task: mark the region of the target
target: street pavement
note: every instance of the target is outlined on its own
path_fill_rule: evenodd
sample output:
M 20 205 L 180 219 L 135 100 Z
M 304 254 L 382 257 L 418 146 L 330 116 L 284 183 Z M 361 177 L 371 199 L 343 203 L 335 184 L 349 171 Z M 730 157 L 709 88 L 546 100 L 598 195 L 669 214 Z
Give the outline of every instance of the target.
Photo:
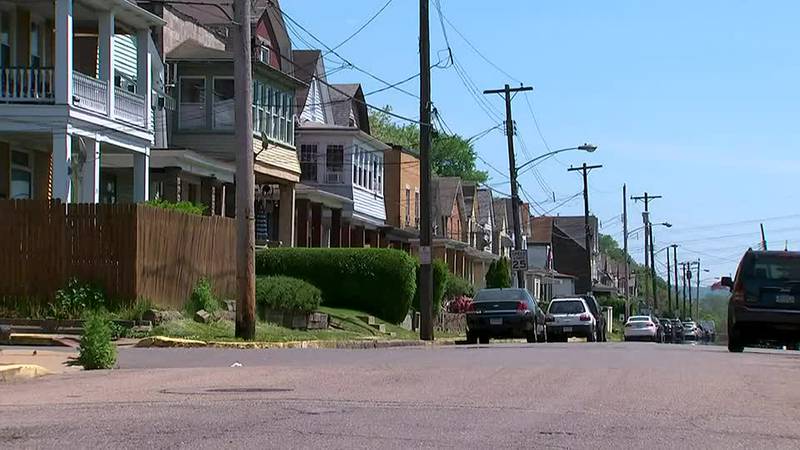
M 121 349 L 119 370 L 61 374 L 21 383 L 0 385 L 0 448 L 566 448 L 800 448 L 800 353 L 748 350 L 743 354 L 729 354 L 723 347 L 695 345 L 664 345 L 645 343 L 570 343 L 566 344 L 505 344 L 482 346 L 447 346 L 362 350 Z

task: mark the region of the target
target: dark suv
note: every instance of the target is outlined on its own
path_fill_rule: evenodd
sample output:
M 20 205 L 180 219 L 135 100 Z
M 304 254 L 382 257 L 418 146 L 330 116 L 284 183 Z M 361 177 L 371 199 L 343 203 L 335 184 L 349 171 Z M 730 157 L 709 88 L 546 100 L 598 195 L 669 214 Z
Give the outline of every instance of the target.
M 722 285 L 732 288 L 728 311 L 728 349 L 732 352 L 742 352 L 745 346 L 750 346 L 766 341 L 795 348 L 800 340 L 800 252 L 776 251 L 760 251 L 748 250 L 743 257 L 737 270 L 735 281 L 728 277 L 722 278 Z
M 675 332 L 672 324 L 670 320 L 664 318 L 660 318 L 659 321 L 661 325 L 662 331 L 662 337 L 661 342 L 670 343 L 675 342 L 676 340 Z
M 593 295 L 584 294 L 586 295 L 579 295 L 586 303 L 595 319 L 597 325 L 595 331 L 596 336 L 595 339 L 596 342 L 603 342 L 607 341 L 606 334 L 606 322 L 605 317 L 602 313 L 602 309 L 599 303 Z

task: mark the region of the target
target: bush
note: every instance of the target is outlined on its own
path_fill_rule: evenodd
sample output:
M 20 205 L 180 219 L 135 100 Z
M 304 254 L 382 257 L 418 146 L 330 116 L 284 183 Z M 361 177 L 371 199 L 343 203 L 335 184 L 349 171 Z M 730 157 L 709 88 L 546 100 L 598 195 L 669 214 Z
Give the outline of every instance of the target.
M 193 203 L 188 201 L 172 202 L 161 199 L 156 199 L 145 202 L 147 205 L 163 209 L 165 209 L 193 215 L 204 215 L 207 206 L 197 203 Z
M 257 307 L 285 311 L 296 311 L 306 313 L 313 312 L 319 308 L 321 301 L 321 291 L 307 282 L 299 279 L 285 276 L 269 276 L 267 277 L 257 277 L 256 282 L 256 301 Z
M 468 281 L 458 276 L 450 274 L 447 279 L 447 284 L 445 292 L 445 298 L 449 300 L 463 296 L 472 298 L 474 295 L 474 286 Z
M 344 249 L 278 248 L 258 252 L 256 256 L 256 273 L 261 276 L 284 275 L 305 280 L 321 290 L 324 305 L 347 308 L 365 312 L 376 316 L 388 322 L 401 323 L 407 315 L 415 290 L 415 260 L 407 254 L 399 250 L 362 248 Z
M 438 259 L 433 261 L 432 265 L 433 277 L 433 308 L 434 313 L 440 310 L 442 304 L 449 275 L 447 264 L 443 261 Z M 420 292 L 419 288 L 420 278 L 420 264 L 416 263 L 416 289 L 413 301 L 412 306 L 415 311 L 421 311 L 420 300 Z
M 116 347 L 112 341 L 112 328 L 111 323 L 103 312 L 91 312 L 84 323 L 79 349 L 78 363 L 83 366 L 85 370 L 104 369 L 111 369 L 117 360 L 117 352 Z
M 451 313 L 466 313 L 469 309 L 473 302 L 473 299 L 465 296 L 460 296 L 450 300 L 447 304 L 447 311 Z
M 511 277 L 510 264 L 507 258 L 504 257 L 492 262 L 486 274 L 485 279 L 487 288 L 510 288 L 512 284 L 511 281 Z
M 204 277 L 199 279 L 194 288 L 186 307 L 186 312 L 189 316 L 193 316 L 198 310 L 204 310 L 210 313 L 217 311 L 220 307 L 220 303 L 214 294 L 210 281 Z
M 82 282 L 75 278 L 69 280 L 67 286 L 57 291 L 55 297 L 55 302 L 50 305 L 49 315 L 57 320 L 74 319 L 79 318 L 85 311 L 95 311 L 100 309 L 106 307 L 105 295 L 101 289 L 91 284 Z

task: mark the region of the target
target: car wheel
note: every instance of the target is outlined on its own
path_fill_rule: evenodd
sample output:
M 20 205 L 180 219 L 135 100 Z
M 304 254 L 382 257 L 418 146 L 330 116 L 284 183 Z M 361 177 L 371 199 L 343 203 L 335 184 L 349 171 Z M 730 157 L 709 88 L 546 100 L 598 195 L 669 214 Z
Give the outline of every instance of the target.
M 478 340 L 476 333 L 467 331 L 466 343 L 472 345 L 476 344 Z
M 533 323 L 533 327 L 530 331 L 526 333 L 526 341 L 529 343 L 536 343 L 538 340 L 537 328 L 539 328 L 535 320 Z
M 592 329 L 588 335 L 587 338 L 587 342 L 595 342 L 596 340 L 596 330 L 594 329 Z
M 541 335 L 539 335 L 538 340 L 543 343 L 549 342 L 548 339 L 547 332 L 547 328 L 544 326 L 543 325 Z
M 490 340 L 489 336 L 487 335 L 483 335 L 479 336 L 479 343 L 482 344 L 489 344 Z
M 728 348 L 729 352 L 738 353 L 743 352 L 744 348 L 744 343 L 743 343 L 739 332 L 734 328 L 729 332 Z

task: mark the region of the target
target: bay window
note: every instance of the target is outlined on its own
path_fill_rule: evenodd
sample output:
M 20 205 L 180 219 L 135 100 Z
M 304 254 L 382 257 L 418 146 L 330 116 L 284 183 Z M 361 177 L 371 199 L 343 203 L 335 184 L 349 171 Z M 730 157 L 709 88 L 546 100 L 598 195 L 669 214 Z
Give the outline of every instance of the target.
M 180 77 L 179 104 L 179 127 L 186 129 L 197 129 L 206 127 L 206 110 L 205 101 L 206 81 L 204 77 Z

